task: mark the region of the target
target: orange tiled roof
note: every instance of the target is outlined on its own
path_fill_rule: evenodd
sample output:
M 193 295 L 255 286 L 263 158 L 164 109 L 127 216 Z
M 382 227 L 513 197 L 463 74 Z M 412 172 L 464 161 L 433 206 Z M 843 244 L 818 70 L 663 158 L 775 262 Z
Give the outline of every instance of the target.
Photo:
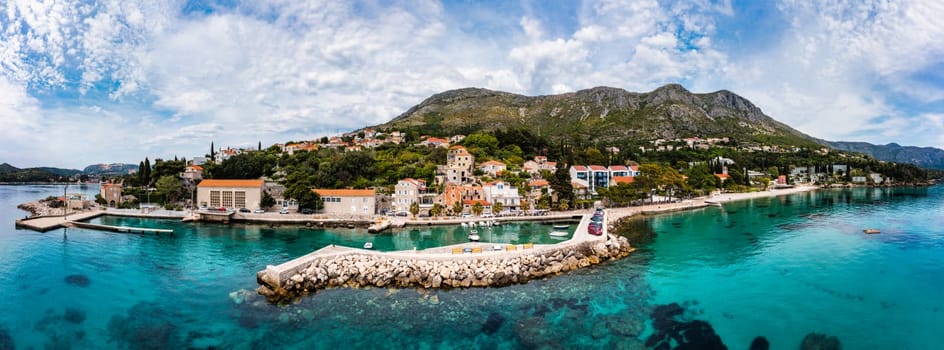
M 505 166 L 506 164 L 502 162 L 493 160 L 490 160 L 479 164 L 480 167 L 491 165 L 496 165 Z
M 261 188 L 265 181 L 258 179 L 205 179 L 199 183 L 198 187 L 250 187 Z
M 529 183 L 530 186 L 535 187 L 540 187 L 549 186 L 549 181 L 543 179 L 539 179 L 537 180 L 531 180 Z
M 313 191 L 317 193 L 321 196 L 327 196 L 350 197 L 357 197 L 374 196 L 376 193 L 376 191 L 372 189 L 313 189 Z
M 490 205 L 489 202 L 483 199 L 478 199 L 480 200 L 464 200 L 462 201 L 463 205 L 473 205 L 477 203 L 480 204 L 484 206 L 488 206 Z

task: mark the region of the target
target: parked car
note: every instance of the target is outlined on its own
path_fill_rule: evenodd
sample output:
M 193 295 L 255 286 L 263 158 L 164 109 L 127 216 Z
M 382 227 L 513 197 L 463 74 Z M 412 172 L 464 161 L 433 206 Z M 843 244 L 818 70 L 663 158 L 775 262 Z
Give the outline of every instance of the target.
M 251 211 L 247 208 L 240 208 L 239 211 L 241 213 L 250 213 Z
M 303 208 L 305 209 L 301 209 L 300 212 L 302 214 L 307 214 L 305 215 L 312 214 L 315 212 L 313 210 L 308 208 Z
M 288 214 L 289 212 L 287 208 L 281 208 L 279 212 L 281 214 Z
M 253 214 L 254 213 L 260 214 L 263 213 L 267 212 L 263 209 L 260 208 L 253 210 Z
M 400 211 L 402 212 L 397 212 L 396 215 L 399 216 L 404 217 L 409 215 L 409 213 L 405 211 Z

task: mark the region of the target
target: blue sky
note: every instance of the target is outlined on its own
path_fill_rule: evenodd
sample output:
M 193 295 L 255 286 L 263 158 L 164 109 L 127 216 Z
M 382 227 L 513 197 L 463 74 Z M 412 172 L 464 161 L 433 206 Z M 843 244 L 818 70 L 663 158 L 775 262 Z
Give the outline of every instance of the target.
M 648 0 L 568 1 L 314 1 L 280 0 L 240 1 L 65 0 L 45 1 L 10 0 L 0 3 L 0 136 L 4 140 L 0 160 L 20 167 L 51 166 L 78 168 L 101 162 L 138 162 L 144 158 L 194 157 L 207 153 L 211 141 L 218 146 L 247 147 L 314 138 L 387 121 L 436 92 L 472 86 L 532 95 L 561 93 L 598 86 L 612 86 L 634 91 L 649 91 L 667 83 L 680 83 L 696 93 L 728 89 L 753 101 L 767 114 L 813 136 L 827 139 L 944 147 L 944 39 L 944 3 L 937 1 L 652 1 Z

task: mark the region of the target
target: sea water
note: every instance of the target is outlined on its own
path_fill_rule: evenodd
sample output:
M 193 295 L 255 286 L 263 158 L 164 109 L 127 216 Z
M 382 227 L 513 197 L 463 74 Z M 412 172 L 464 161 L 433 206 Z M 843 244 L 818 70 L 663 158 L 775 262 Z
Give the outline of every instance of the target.
M 405 249 L 463 237 L 462 227 L 419 228 L 372 236 L 350 229 L 324 230 L 293 226 L 185 224 L 174 221 L 102 217 L 98 223 L 175 228 L 175 236 L 138 235 L 71 228 L 40 233 L 14 229 L 13 220 L 26 214 L 14 208 L 19 203 L 62 193 L 62 186 L 0 186 L 0 218 L 6 225 L 0 232 L 0 349 L 49 348 L 382 348 L 645 348 L 646 341 L 658 332 L 652 319 L 658 305 L 677 303 L 683 311 L 676 320 L 705 321 L 730 349 L 746 349 L 753 337 L 764 336 L 777 348 L 796 348 L 810 331 L 837 337 L 846 349 L 937 349 L 939 329 L 944 329 L 944 214 L 941 188 L 833 190 L 731 203 L 714 208 L 643 218 L 632 229 L 656 232 L 653 242 L 638 242 L 639 250 L 626 258 L 543 280 L 502 288 L 435 290 L 367 288 L 322 290 L 288 305 L 271 305 L 255 294 L 255 272 L 330 244 L 358 246 L 371 237 L 380 249 Z M 507 241 L 543 238 L 539 224 L 502 227 Z M 881 235 L 864 235 L 864 228 L 880 228 Z

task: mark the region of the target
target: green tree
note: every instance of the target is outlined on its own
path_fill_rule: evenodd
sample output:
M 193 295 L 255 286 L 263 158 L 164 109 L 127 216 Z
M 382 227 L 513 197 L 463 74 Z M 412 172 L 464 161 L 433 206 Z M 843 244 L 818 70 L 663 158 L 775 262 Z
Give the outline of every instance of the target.
M 522 199 L 520 202 L 520 207 L 522 211 L 526 212 L 530 210 L 530 201 L 526 199 Z
M 480 216 L 482 213 L 484 209 L 482 204 L 479 202 L 475 202 L 472 207 L 471 209 L 474 215 L 476 216 Z
M 430 214 L 435 217 L 439 217 L 443 212 L 443 206 L 439 203 L 434 203 L 430 210 Z
M 565 199 L 561 199 L 563 200 L 559 200 L 558 205 L 558 209 L 562 211 L 565 211 L 569 209 L 569 200 Z
M 275 198 L 268 192 L 270 191 L 264 191 L 262 195 L 262 197 L 260 201 L 260 208 L 266 210 L 270 208 L 276 204 Z
M 562 166 L 557 169 L 552 177 L 548 179 L 551 189 L 556 193 L 558 202 L 562 200 L 568 200 L 568 202 L 572 201 L 574 196 L 570 174 L 568 168 Z
M 420 210 L 418 202 L 415 202 L 415 201 L 410 205 L 409 210 L 410 212 L 414 218 L 415 219 L 418 214 Z
M 453 205 L 452 209 L 454 216 L 455 214 L 457 216 L 462 214 L 464 208 L 461 202 L 460 201 L 456 201 Z
M 500 202 L 495 202 L 492 206 L 492 210 L 493 214 L 497 214 L 501 213 L 504 208 L 503 209 L 503 204 Z
M 311 181 L 304 173 L 298 172 L 294 172 L 287 177 L 286 189 L 284 192 L 284 197 L 295 199 L 298 203 L 300 208 L 305 209 L 320 210 L 323 208 L 323 204 L 319 195 L 312 190 Z
M 603 155 L 600 150 L 594 147 L 589 147 L 584 150 L 584 155 L 588 163 L 596 165 L 605 164 L 605 159 Z
M 165 203 L 173 203 L 177 201 L 182 188 L 180 180 L 175 176 L 167 175 L 159 178 L 155 185 L 158 193 L 165 199 Z

